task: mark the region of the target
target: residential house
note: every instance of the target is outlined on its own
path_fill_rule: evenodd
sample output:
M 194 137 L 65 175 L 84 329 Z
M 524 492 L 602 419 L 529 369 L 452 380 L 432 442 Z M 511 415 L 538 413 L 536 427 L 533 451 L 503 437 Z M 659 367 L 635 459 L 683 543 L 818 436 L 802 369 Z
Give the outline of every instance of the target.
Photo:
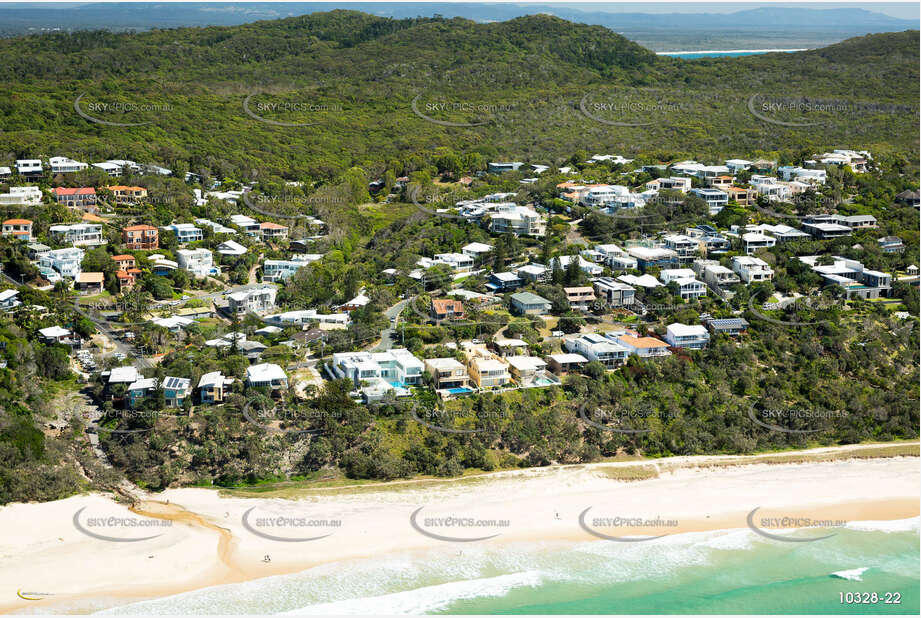
M 260 225 L 260 234 L 264 240 L 271 240 L 284 239 L 288 237 L 288 227 L 283 225 L 272 222 L 262 222 Z
M 24 159 L 15 161 L 15 166 L 19 175 L 30 179 L 36 179 L 42 177 L 44 174 L 42 161 L 38 159 Z
M 706 325 L 713 334 L 724 334 L 730 336 L 737 336 L 747 330 L 748 322 L 743 318 L 725 318 L 723 319 L 710 319 L 706 320 Z
M 530 282 L 538 282 L 547 280 L 550 276 L 550 269 L 542 264 L 531 263 L 523 267 L 518 268 L 516 271 L 519 277 Z
M 43 253 L 39 256 L 39 266 L 40 270 L 53 271 L 59 273 L 60 277 L 75 278 L 81 271 L 81 265 L 84 255 L 84 251 L 76 247 L 70 247 L 61 249 L 48 251 Z
M 144 224 L 126 226 L 122 231 L 123 242 L 128 250 L 155 250 L 159 248 L 158 239 L 158 231 L 155 227 Z
M 691 269 L 683 268 L 685 269 L 664 269 L 659 272 L 659 279 L 666 285 L 674 281 L 678 285 L 681 298 L 685 300 L 693 300 L 706 295 L 706 286 L 695 278 L 695 272 Z
M 917 208 L 921 205 L 921 193 L 916 190 L 905 190 L 895 196 L 895 201 L 899 203 Z
M 172 224 L 163 228 L 163 229 L 173 231 L 179 243 L 182 244 L 203 240 L 203 234 L 201 229 L 189 223 L 182 223 L 178 224 Z
M 188 271 L 197 278 L 202 278 L 219 273 L 218 269 L 213 265 L 213 256 L 210 250 L 203 248 L 197 248 L 195 249 L 177 249 L 175 252 L 179 268 Z
M 650 181 L 646 183 L 645 188 L 657 191 L 664 190 L 674 190 L 683 193 L 687 193 L 691 188 L 691 179 L 686 177 L 662 177 Z
M 233 240 L 227 240 L 217 245 L 216 252 L 224 256 L 232 257 L 244 255 L 247 251 L 247 248 Z
M 26 219 L 10 219 L 3 221 L 0 225 L 1 233 L 3 237 L 11 237 L 15 239 L 29 242 L 33 241 L 32 232 L 33 221 Z
M 484 350 L 476 350 L 468 356 L 468 374 L 475 385 L 482 389 L 503 387 L 511 381 L 508 365 L 497 357 Z
M 610 307 L 620 307 L 633 305 L 635 300 L 635 289 L 627 284 L 616 280 L 610 277 L 601 277 L 593 280 L 593 286 L 598 296 Z
M 454 320 L 463 319 L 464 315 L 463 305 L 461 301 L 450 299 L 431 299 L 430 314 L 432 318 L 437 321 L 446 320 Z
M 499 357 L 516 356 L 528 356 L 528 343 L 523 340 L 514 338 L 504 338 L 502 339 L 495 339 L 488 344 L 488 348 L 495 352 Z
M 97 224 L 79 223 L 78 224 L 60 225 L 54 225 L 49 228 L 49 233 L 55 240 L 61 244 L 70 244 L 74 246 L 97 246 L 105 244 L 102 231 L 102 225 Z
M 36 186 L 11 186 L 8 193 L 0 194 L 0 206 L 30 206 L 40 204 L 42 199 L 42 193 L 40 188 Z
M 561 353 L 559 354 L 552 354 L 548 356 L 548 366 L 551 371 L 558 375 L 565 375 L 574 372 L 579 372 L 590 361 L 580 354 L 574 353 Z
M 219 371 L 214 371 L 202 375 L 197 386 L 199 393 L 199 398 L 202 404 L 215 404 L 222 403 L 227 392 L 234 381 L 234 378 L 226 377 Z
M 603 271 L 604 268 L 585 259 L 580 255 L 567 255 L 558 257 L 551 259 L 551 271 L 558 264 L 560 269 L 565 271 L 573 260 L 577 261 L 580 270 L 590 276 L 599 276 Z
M 56 344 L 71 345 L 77 339 L 72 331 L 66 328 L 57 325 L 55 326 L 43 328 L 38 330 L 39 337 L 42 342 L 48 344 Z
M 524 282 L 516 273 L 510 272 L 491 273 L 485 287 L 495 292 L 501 292 L 515 289 L 522 286 Z
M 76 161 L 67 157 L 51 157 L 49 160 L 50 167 L 52 174 L 69 173 L 80 171 L 88 168 L 88 164 L 86 163 Z
M 234 214 L 236 215 L 231 215 L 229 219 L 232 224 L 241 228 L 248 236 L 259 236 L 261 233 L 261 224 L 254 219 L 248 216 L 240 214 Z
M 322 254 L 295 254 L 288 260 L 272 260 L 268 259 L 263 262 L 263 279 L 269 281 L 275 282 L 284 281 L 288 279 L 298 270 L 322 258 Z
M 504 205 L 500 204 L 494 211 L 490 213 L 489 232 L 497 234 L 511 233 L 517 236 L 529 236 L 542 237 L 545 233 L 545 223 L 543 217 L 531 208 L 509 204 Z
M 431 376 L 434 382 L 434 386 L 436 390 L 458 389 L 469 389 L 469 378 L 466 367 L 454 358 L 433 358 L 424 360 L 424 368 Z
M 774 272 L 766 262 L 760 258 L 748 256 L 734 256 L 732 259 L 732 268 L 734 272 L 738 274 L 742 282 L 746 284 L 773 280 Z
M 706 328 L 700 324 L 688 325 L 677 323 L 667 324 L 666 331 L 665 340 L 673 347 L 695 349 L 703 349 L 709 342 L 710 335 Z
M 521 387 L 526 388 L 560 385 L 560 380 L 556 376 L 547 372 L 547 363 L 540 358 L 531 356 L 509 356 L 504 359 L 508 365 L 511 378 Z
M 630 353 L 642 358 L 649 358 L 666 356 L 670 355 L 668 348 L 668 344 L 656 338 L 645 336 L 639 336 L 637 333 L 629 332 L 616 336 L 616 341 L 627 349 Z
M 760 250 L 776 246 L 776 239 L 770 236 L 755 232 L 748 232 L 741 235 L 743 252 L 747 255 L 751 255 Z
M 740 277 L 732 270 L 722 265 L 718 261 L 712 260 L 698 260 L 691 267 L 703 281 L 707 284 L 718 288 L 719 290 L 724 291 L 728 288 L 741 282 Z
M 492 251 L 493 247 L 487 244 L 476 242 L 471 242 L 460 249 L 462 253 L 476 260 L 488 254 Z
M 678 264 L 687 264 L 693 261 L 699 252 L 701 247 L 701 243 L 700 239 L 685 235 L 677 234 L 669 234 L 664 237 L 663 241 L 665 248 L 672 250 L 677 254 Z
M 898 236 L 886 236 L 878 239 L 878 243 L 882 252 L 891 254 L 894 253 L 902 253 L 906 247 L 903 242 Z
M 143 187 L 116 185 L 107 187 L 112 194 L 114 200 L 117 205 L 133 205 L 148 197 L 147 189 Z
M 571 309 L 586 311 L 590 309 L 592 305 L 596 300 L 594 289 L 590 286 L 584 286 L 580 287 L 564 287 L 564 293 L 566 294 L 567 300 Z
M 517 171 L 525 163 L 521 162 L 487 162 L 487 172 L 493 174 L 499 174 L 511 171 Z
M 232 293 L 227 296 L 228 302 L 228 312 L 232 315 L 242 315 L 246 313 L 255 313 L 259 314 L 266 313 L 274 309 L 277 292 L 276 288 L 269 286 L 265 286 L 257 288 L 242 290 Z
M 51 250 L 50 247 L 41 243 L 31 242 L 26 247 L 28 251 L 28 258 L 33 261 L 37 261 L 40 255 Z
M 735 174 L 741 171 L 746 170 L 752 165 L 751 161 L 739 159 L 731 159 L 725 161 L 725 165 L 731 174 Z
M 52 190 L 52 194 L 56 202 L 71 208 L 80 209 L 89 212 L 96 212 L 97 197 L 94 187 L 65 188 L 63 187 L 57 187 Z
M 130 254 L 124 254 L 120 255 L 112 256 L 112 259 L 115 263 L 118 271 L 126 271 L 136 267 L 136 260 L 134 256 Z
M 753 175 L 750 180 L 749 183 L 758 194 L 772 201 L 788 201 L 792 196 L 792 192 L 790 187 L 786 184 L 782 184 L 775 178 L 768 176 Z
M 602 257 L 601 261 L 610 268 L 614 270 L 629 270 L 636 269 L 638 265 L 637 259 L 633 257 L 617 245 L 612 244 L 595 245 L 595 249 Z
M 848 236 L 852 234 L 852 230 L 849 226 L 841 224 L 841 218 L 836 215 L 815 215 L 806 218 L 802 224 L 803 230 L 807 232 L 817 239 L 823 240 Z
M 749 231 L 756 232 L 765 233 L 776 239 L 780 243 L 809 239 L 810 235 L 795 228 L 782 224 L 774 225 L 764 224 L 758 225 L 747 225 L 745 229 Z
M 17 297 L 20 291 L 13 289 L 8 289 L 0 291 L 0 311 L 8 311 L 22 304 L 20 302 Z
M 276 364 L 270 363 L 264 363 L 262 364 L 252 365 L 246 368 L 246 374 L 245 378 L 247 386 L 252 387 L 262 387 L 267 388 L 273 391 L 278 390 L 283 390 L 288 388 L 288 380 L 287 376 L 282 368 Z
M 165 376 L 163 383 L 163 389 L 166 406 L 175 408 L 182 407 L 183 403 L 190 393 L 191 380 L 188 378 Z
M 753 204 L 756 202 L 758 193 L 755 189 L 750 189 L 731 186 L 720 188 L 726 192 L 730 200 L 734 201 L 743 206 L 748 206 Z
M 520 315 L 538 315 L 547 313 L 552 309 L 552 304 L 550 301 L 530 292 L 521 292 L 510 295 L 511 308 Z
M 628 348 L 618 342 L 598 334 L 581 334 L 583 335 L 565 337 L 563 341 L 563 348 L 568 352 L 579 355 L 590 361 L 600 362 L 607 369 L 613 369 L 625 363 L 630 352 Z
M 633 246 L 626 249 L 627 253 L 631 256 L 636 259 L 638 269 L 644 270 L 651 266 L 666 267 L 679 264 L 678 255 L 673 249 L 638 246 Z
M 690 193 L 706 202 L 711 216 L 719 213 L 728 203 L 729 195 L 724 191 L 714 188 L 696 188 L 691 190 Z
M 847 299 L 854 297 L 870 299 L 889 295 L 891 288 L 891 275 L 878 271 L 866 269 L 861 262 L 837 256 L 832 256 L 832 263 L 819 265 L 820 256 L 801 256 L 796 258 L 808 265 L 825 280 L 827 285 L 837 285 L 844 289 Z
M 74 289 L 83 294 L 98 294 L 102 292 L 104 283 L 104 273 L 100 272 L 81 272 L 76 276 L 74 283 Z
M 849 216 L 839 216 L 840 223 L 852 229 L 873 229 L 879 226 L 875 217 L 871 215 L 851 215 Z

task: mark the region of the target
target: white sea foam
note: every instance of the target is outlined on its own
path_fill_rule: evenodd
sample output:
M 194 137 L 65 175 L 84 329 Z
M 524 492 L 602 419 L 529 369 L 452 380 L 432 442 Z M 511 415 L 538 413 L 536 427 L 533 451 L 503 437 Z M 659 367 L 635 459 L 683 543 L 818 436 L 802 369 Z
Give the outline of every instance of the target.
M 870 568 L 868 566 L 854 569 L 838 571 L 831 574 L 831 576 L 853 581 L 862 581 L 861 575 Z
M 918 531 L 921 527 L 921 517 L 910 518 L 897 520 L 873 520 L 849 522 L 846 527 L 853 530 L 864 531 L 897 532 Z
M 452 582 L 374 597 L 359 598 L 312 605 L 285 613 L 285 615 L 374 615 L 423 614 L 444 609 L 457 601 L 476 598 L 503 596 L 513 589 L 523 587 L 534 587 L 540 585 L 542 579 L 540 571 L 528 571 L 489 578 Z

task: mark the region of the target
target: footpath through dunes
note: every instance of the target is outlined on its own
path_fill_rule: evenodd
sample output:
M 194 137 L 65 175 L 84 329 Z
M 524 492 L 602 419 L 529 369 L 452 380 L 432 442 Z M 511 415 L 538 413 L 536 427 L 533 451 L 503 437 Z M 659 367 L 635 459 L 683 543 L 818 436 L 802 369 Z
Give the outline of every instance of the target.
M 232 571 L 239 570 L 232 561 L 233 549 L 235 541 L 230 529 L 219 526 L 199 514 L 188 510 L 174 503 L 155 500 L 143 500 L 129 507 L 132 512 L 145 517 L 186 524 L 190 526 L 212 531 L 218 533 L 217 557 L 220 563 Z

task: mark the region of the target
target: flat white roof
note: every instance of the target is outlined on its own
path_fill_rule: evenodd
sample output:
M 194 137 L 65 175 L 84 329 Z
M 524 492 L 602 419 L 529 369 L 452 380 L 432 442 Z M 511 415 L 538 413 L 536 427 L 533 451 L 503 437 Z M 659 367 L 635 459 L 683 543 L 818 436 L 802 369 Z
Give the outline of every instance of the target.
M 254 365 L 247 368 L 246 372 L 247 380 L 251 382 L 266 382 L 274 380 L 282 380 L 287 378 L 285 373 L 279 365 L 271 363 L 263 363 L 265 364 Z

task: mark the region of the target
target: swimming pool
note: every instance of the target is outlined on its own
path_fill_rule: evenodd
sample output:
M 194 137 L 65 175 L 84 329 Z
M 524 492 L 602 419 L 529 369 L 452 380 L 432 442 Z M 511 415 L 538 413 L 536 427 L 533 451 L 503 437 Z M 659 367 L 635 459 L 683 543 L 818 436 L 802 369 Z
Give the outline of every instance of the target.
M 464 394 L 473 392 L 473 390 L 467 387 L 456 387 L 447 389 L 448 393 L 457 395 L 460 394 Z

